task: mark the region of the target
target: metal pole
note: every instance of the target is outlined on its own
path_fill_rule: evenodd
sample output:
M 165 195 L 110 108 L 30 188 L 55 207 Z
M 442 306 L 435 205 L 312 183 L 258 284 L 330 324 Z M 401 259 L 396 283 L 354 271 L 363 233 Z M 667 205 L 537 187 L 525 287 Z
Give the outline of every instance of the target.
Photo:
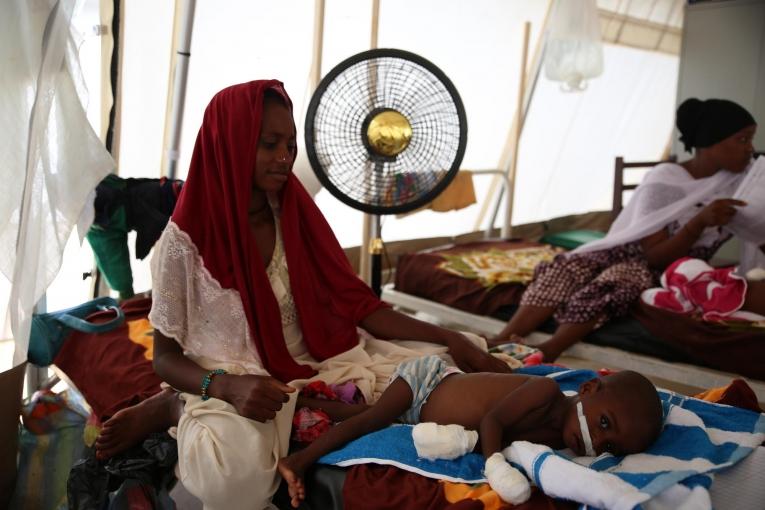
M 183 11 L 181 26 L 177 36 L 173 94 L 172 99 L 170 137 L 166 153 L 167 162 L 166 169 L 167 178 L 174 179 L 177 173 L 181 132 L 184 109 L 190 54 L 190 49 L 196 0 L 186 0 L 186 7 Z
M 514 144 L 511 163 L 508 172 L 509 187 L 507 195 L 505 217 L 501 230 L 503 239 L 511 236 L 512 222 L 512 215 L 514 200 L 515 179 L 522 127 L 526 79 L 526 75 L 530 29 L 530 22 L 524 22 L 522 54 L 520 66 L 520 75 L 515 120 L 516 128 Z
M 362 223 L 362 238 L 359 262 L 359 275 L 362 280 L 372 285 L 373 270 L 370 266 L 370 259 L 372 251 L 376 249 L 371 243 L 371 234 L 376 231 L 375 222 L 379 226 L 379 217 L 375 221 L 374 216 L 364 213 Z M 380 0 L 373 0 L 372 7 L 370 41 L 370 49 L 377 49 L 378 41 L 379 15 L 380 4 Z M 379 233 L 376 233 L 376 238 L 380 239 Z

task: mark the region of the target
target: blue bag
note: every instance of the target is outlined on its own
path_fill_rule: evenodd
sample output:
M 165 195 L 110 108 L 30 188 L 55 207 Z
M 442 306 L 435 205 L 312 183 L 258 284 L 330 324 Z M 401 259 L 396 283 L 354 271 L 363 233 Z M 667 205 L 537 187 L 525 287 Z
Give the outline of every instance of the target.
M 53 361 L 66 338 L 73 329 L 87 333 L 101 333 L 109 331 L 121 325 L 124 321 L 124 314 L 117 301 L 110 297 L 100 297 L 74 307 L 58 311 L 33 315 L 32 319 L 28 352 L 28 361 L 39 366 L 49 366 Z M 113 310 L 116 314 L 115 318 L 106 322 L 95 324 L 84 319 L 95 312 Z

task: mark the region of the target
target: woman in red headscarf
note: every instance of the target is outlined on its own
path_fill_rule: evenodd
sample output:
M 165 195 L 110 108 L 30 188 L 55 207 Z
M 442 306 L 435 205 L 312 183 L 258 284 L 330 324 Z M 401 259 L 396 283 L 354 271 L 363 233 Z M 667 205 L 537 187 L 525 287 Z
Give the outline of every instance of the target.
M 403 359 L 431 352 L 448 353 L 463 371 L 508 371 L 507 365 L 488 354 L 462 334 L 413 319 L 389 308 L 356 276 L 325 219 L 291 171 L 296 155 L 296 135 L 291 102 L 280 82 L 273 80 L 242 83 L 222 90 L 210 101 L 196 142 L 187 179 L 173 215 L 152 257 L 153 305 L 149 318 L 155 328 L 154 365 L 156 372 L 181 395 L 168 390 L 134 408 L 123 411 L 107 422 L 96 446 L 101 458 L 109 457 L 155 429 L 178 424 L 179 470 L 184 486 L 204 502 L 206 508 L 265 508 L 278 485 L 277 460 L 286 454 L 295 402 L 295 390 L 314 377 L 329 383 L 354 380 L 370 402 L 379 395 L 395 365 Z M 381 338 L 426 342 L 417 349 Z

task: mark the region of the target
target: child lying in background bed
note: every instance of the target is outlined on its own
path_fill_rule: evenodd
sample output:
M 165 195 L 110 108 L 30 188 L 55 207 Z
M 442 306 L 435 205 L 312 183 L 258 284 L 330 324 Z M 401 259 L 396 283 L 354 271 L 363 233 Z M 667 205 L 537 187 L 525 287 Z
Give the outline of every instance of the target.
M 482 373 L 465 374 L 447 364 L 437 356 L 427 356 L 403 362 L 393 374 L 391 383 L 375 405 L 368 407 L 352 406 L 356 413 L 333 427 L 304 449 L 280 460 L 278 469 L 288 484 L 292 505 L 297 508 L 306 495 L 302 477 L 308 467 L 325 454 L 360 436 L 383 428 L 398 420 L 413 424 L 431 422 L 438 424 L 429 428 L 431 438 L 419 439 L 416 427 L 413 435 L 417 448 L 433 452 L 434 442 L 443 441 L 453 459 L 455 443 L 462 441 L 461 454 L 471 451 L 480 437 L 480 449 L 486 459 L 485 472 L 490 485 L 507 502 L 517 504 L 529 497 L 529 486 L 525 478 L 505 461 L 500 451 L 512 441 L 523 440 L 543 444 L 557 449 L 568 447 L 578 455 L 594 456 L 607 451 L 619 456 L 643 451 L 658 437 L 662 424 L 662 406 L 655 388 L 644 376 L 632 371 L 625 371 L 583 383 L 575 396 L 564 395 L 555 381 L 549 378 L 529 375 Z

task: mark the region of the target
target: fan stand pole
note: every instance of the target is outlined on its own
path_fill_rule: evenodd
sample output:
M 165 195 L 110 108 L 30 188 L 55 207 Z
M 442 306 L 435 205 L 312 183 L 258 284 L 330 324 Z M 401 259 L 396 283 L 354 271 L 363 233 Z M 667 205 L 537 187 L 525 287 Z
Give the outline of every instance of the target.
M 371 265 L 371 287 L 377 296 L 381 297 L 382 263 L 382 254 L 383 246 L 381 236 L 380 219 L 380 215 L 369 215 L 371 221 L 370 230 L 375 236 L 370 239 L 369 246 L 369 254 Z
M 375 290 L 374 279 L 380 268 L 371 267 L 374 260 L 375 243 L 375 239 L 380 239 L 379 228 L 379 216 L 377 219 L 372 215 L 364 213 L 363 217 L 362 226 L 362 237 L 361 246 L 362 254 L 365 249 L 369 252 L 370 257 L 361 256 L 359 263 L 359 275 L 361 279 L 372 286 L 379 297 L 380 294 L 378 277 L 378 286 Z M 376 49 L 378 45 L 379 22 L 380 0 L 373 0 L 371 14 L 370 43 L 370 49 Z

